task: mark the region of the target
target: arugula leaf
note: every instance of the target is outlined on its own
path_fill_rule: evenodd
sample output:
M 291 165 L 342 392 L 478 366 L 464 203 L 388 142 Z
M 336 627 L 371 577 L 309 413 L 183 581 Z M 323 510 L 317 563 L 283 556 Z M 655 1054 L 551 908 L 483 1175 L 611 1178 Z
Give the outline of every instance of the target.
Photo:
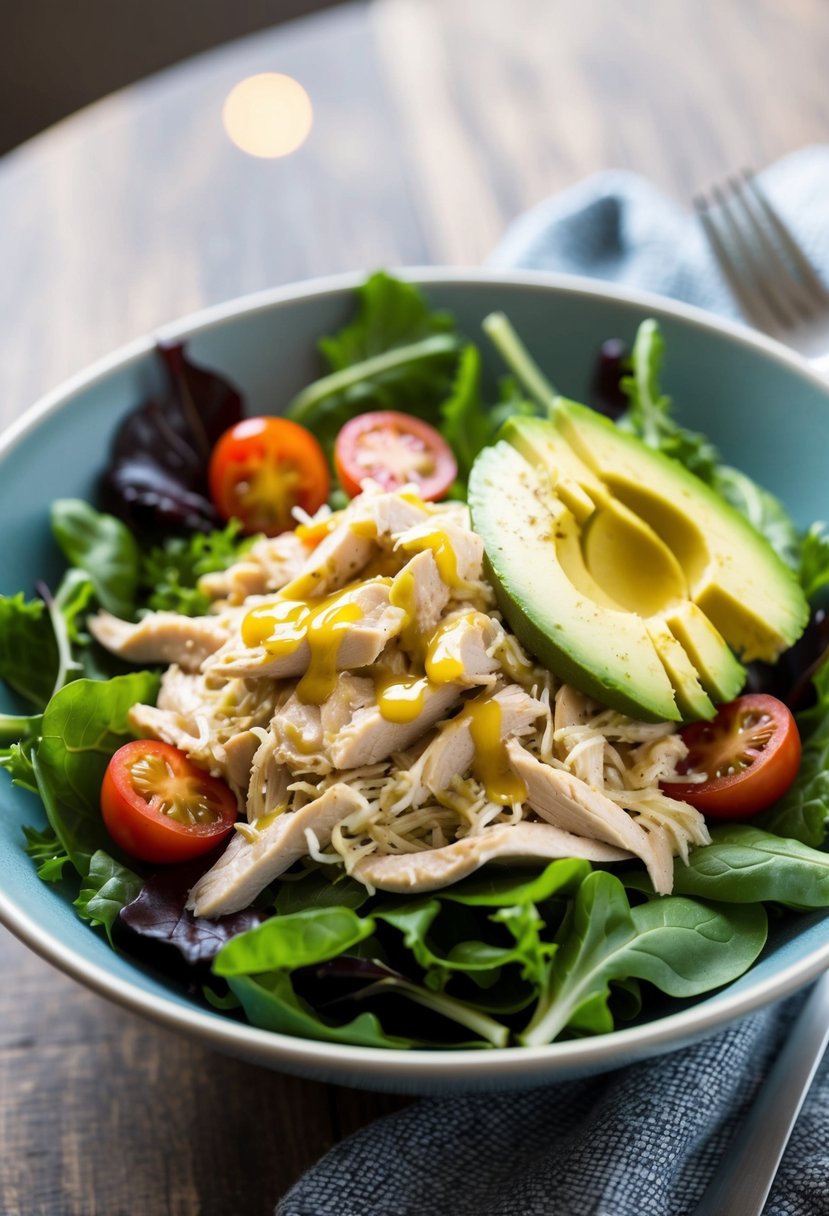
M 762 905 L 727 907 L 701 904 L 682 897 L 662 897 L 631 909 L 619 878 L 599 870 L 591 874 L 580 887 L 567 920 L 557 936 L 558 949 L 551 958 L 534 1015 L 518 1040 L 531 1047 L 550 1042 L 566 1028 L 608 1031 L 613 1026 L 607 1003 L 612 979 L 646 979 L 671 996 L 690 997 L 731 981 L 748 968 L 761 951 L 766 939 L 766 916 Z
M 47 882 L 58 882 L 63 876 L 63 870 L 71 860 L 62 847 L 53 829 L 47 826 L 43 831 L 32 827 L 24 826 L 22 830 L 26 841 L 23 849 L 35 864 L 37 876 Z
M 793 521 L 778 499 L 740 471 L 728 465 L 717 465 L 711 484 L 723 498 L 746 518 L 760 534 L 764 536 L 786 564 L 796 569 L 801 559 L 801 539 Z
M 629 408 L 618 422 L 619 427 L 635 434 L 649 446 L 676 460 L 714 489 L 749 521 L 769 542 L 781 558 L 791 566 L 797 566 L 800 543 L 796 527 L 779 500 L 740 471 L 722 463 L 718 450 L 705 436 L 682 427 L 672 418 L 672 399 L 660 391 L 660 381 L 665 345 L 658 323 L 651 318 L 643 321 L 637 332 L 631 357 L 632 374 L 622 378 L 621 385 L 629 400 Z
M 133 612 L 139 574 L 140 555 L 136 540 L 125 524 L 113 516 L 96 511 L 92 506 L 80 499 L 58 499 L 51 506 L 52 530 L 59 546 L 70 564 L 87 572 L 92 580 L 98 600 L 105 609 L 122 618 L 130 618 Z
M 461 341 L 454 331 L 454 320 L 448 313 L 431 311 L 418 288 L 378 271 L 357 290 L 358 309 L 356 317 L 337 334 L 320 340 L 319 347 L 332 372 L 301 391 L 289 405 L 287 416 L 311 429 L 329 452 L 339 430 L 346 421 L 357 414 L 378 409 L 400 410 L 438 423 L 440 404 L 450 393 Z
M 451 394 L 441 405 L 441 432 L 454 451 L 457 459 L 460 479 L 465 483 L 475 458 L 482 449 L 494 441 L 501 426 L 509 416 L 539 416 L 539 407 L 522 395 L 515 380 L 511 377 L 502 378 L 499 385 L 500 393 L 498 402 L 490 408 L 483 400 L 481 388 L 481 358 L 478 349 L 469 343 L 462 350 Z
M 53 691 L 58 664 L 58 652 L 50 618 L 45 603 L 41 600 L 26 601 L 22 592 L 10 597 L 0 596 L 0 677 L 14 690 L 39 709 L 45 706 Z
M 198 581 L 203 575 L 224 570 L 239 558 L 256 538 L 240 538 L 241 522 L 232 519 L 225 528 L 208 533 L 196 533 L 189 537 L 169 537 L 162 543 L 141 556 L 140 584 L 149 591 L 145 605 L 152 610 L 166 610 L 189 616 L 205 615 L 210 608 L 211 599 L 198 589 Z
M 712 484 L 720 459 L 716 448 L 702 435 L 679 426 L 671 416 L 672 400 L 661 392 L 659 383 L 664 356 L 665 344 L 657 322 L 650 318 L 642 322 L 637 332 L 631 356 L 631 374 L 622 378 L 621 385 L 629 400 L 629 408 L 617 424 L 620 428 L 633 432 L 649 446 L 677 460 L 708 484 Z
M 829 584 L 829 537 L 826 533 L 826 524 L 816 521 L 801 538 L 798 560 L 798 577 L 807 599 L 811 600 Z
M 755 827 L 744 825 L 730 825 L 711 830 L 712 844 L 692 849 L 687 866 L 678 861 L 675 866 L 674 892 L 727 903 L 755 903 L 771 901 L 799 909 L 829 907 L 829 855 L 793 839 L 784 839 Z
M 33 757 L 34 773 L 50 824 L 81 876 L 88 875 L 93 855 L 99 850 L 112 847 L 99 812 L 100 789 L 107 764 L 116 750 L 133 737 L 128 723 L 128 710 L 138 702 L 154 702 L 158 686 L 158 676 L 147 672 L 135 672 L 103 682 L 80 679 L 67 685 L 52 698 L 43 714 L 42 736 Z
M 32 762 L 32 752 L 36 742 L 36 738 L 30 738 L 18 743 L 13 743 L 11 747 L 0 749 L 0 768 L 4 768 L 8 772 L 13 784 L 37 794 L 38 790 Z
M 73 905 L 81 918 L 90 922 L 93 927 L 103 927 L 112 946 L 113 944 L 113 927 L 121 910 L 136 898 L 141 888 L 142 879 L 104 850 L 100 848 L 91 856 L 88 869 L 84 875 L 81 890 Z

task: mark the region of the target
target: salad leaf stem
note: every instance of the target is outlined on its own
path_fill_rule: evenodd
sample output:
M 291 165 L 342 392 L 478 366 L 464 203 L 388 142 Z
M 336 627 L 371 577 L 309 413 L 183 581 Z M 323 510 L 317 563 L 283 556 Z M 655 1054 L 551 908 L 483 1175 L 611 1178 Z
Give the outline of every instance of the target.
M 511 370 L 519 381 L 546 412 L 550 412 L 559 394 L 537 365 L 505 314 L 496 312 L 488 315 L 482 323 L 482 327 Z
M 431 1010 L 473 1031 L 495 1047 L 506 1047 L 511 1032 L 506 1026 L 478 1010 L 473 1006 L 442 993 L 438 993 L 393 974 L 366 987 L 352 995 L 352 1000 L 360 1000 L 386 991 L 398 993 L 405 996 L 414 1003 Z
M 407 364 L 415 364 L 428 361 L 438 356 L 455 354 L 460 342 L 455 335 L 442 333 L 434 335 L 409 345 L 397 347 L 330 374 L 314 382 L 294 397 L 287 410 L 287 417 L 304 424 L 324 400 L 341 393 L 367 380 L 383 375 Z
M 0 713 L 0 746 L 5 747 L 38 733 L 42 720 L 42 715 L 17 715 Z

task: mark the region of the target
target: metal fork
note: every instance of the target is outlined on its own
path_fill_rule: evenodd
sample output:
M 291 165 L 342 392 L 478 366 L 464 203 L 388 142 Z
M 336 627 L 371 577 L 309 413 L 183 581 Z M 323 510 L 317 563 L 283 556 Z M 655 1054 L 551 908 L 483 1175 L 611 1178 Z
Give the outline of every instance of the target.
M 786 224 L 774 208 L 752 172 L 744 169 L 740 174 L 731 176 L 724 185 L 712 187 L 709 198 L 701 195 L 694 199 L 694 205 L 716 259 L 744 315 L 756 328 L 786 344 L 829 370 L 829 293 Z
M 693 202 L 715 257 L 746 318 L 757 328 L 802 353 L 824 374 L 829 375 L 829 294 L 790 231 L 773 207 L 751 172 L 745 170 L 722 187 L 713 187 L 710 200 L 698 196 Z M 802 1105 L 829 1043 L 829 972 L 818 981 L 761 1090 L 705 1192 L 693 1216 L 760 1216 Z

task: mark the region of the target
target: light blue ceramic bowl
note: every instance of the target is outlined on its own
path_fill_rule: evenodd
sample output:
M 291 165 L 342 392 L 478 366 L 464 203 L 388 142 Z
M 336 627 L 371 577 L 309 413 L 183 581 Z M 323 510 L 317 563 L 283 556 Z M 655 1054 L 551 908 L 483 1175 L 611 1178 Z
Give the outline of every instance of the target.
M 601 1071 L 685 1045 L 804 984 L 829 965 L 829 913 L 790 918 L 775 930 L 763 957 L 746 976 L 712 996 L 657 1019 L 603 1036 L 532 1049 L 420 1052 L 330 1045 L 261 1031 L 197 1007 L 172 986 L 110 950 L 101 937 L 76 918 L 65 893 L 40 881 L 21 847 L 21 825 L 43 821 L 35 799 L 1 781 L 0 798 L 0 920 L 44 958 L 98 992 L 169 1027 L 198 1037 L 216 1048 L 272 1068 L 361 1087 L 419 1093 L 527 1086 Z M 424 285 L 432 304 L 453 310 L 466 334 L 479 336 L 481 318 L 494 309 L 504 310 L 559 390 L 583 399 L 598 344 L 609 335 L 631 340 L 643 316 L 658 316 L 667 342 L 666 386 L 680 406 L 680 418 L 711 436 L 726 458 L 778 494 L 801 525 L 829 516 L 826 462 L 829 451 L 829 388 L 799 358 L 769 341 L 697 311 L 650 297 L 605 289 L 587 281 L 542 275 L 422 270 L 407 275 Z M 40 402 L 0 440 L 0 514 L 4 521 L 0 592 L 30 591 L 36 579 L 53 579 L 60 567 L 47 522 L 48 503 L 57 496 L 91 496 L 112 434 L 122 416 L 151 390 L 158 375 L 151 337 L 115 354 Z M 164 338 L 186 337 L 195 360 L 228 374 L 241 388 L 253 413 L 278 413 L 293 394 L 319 373 L 314 342 L 350 315 L 355 276 L 272 291 L 216 308 L 164 330 Z

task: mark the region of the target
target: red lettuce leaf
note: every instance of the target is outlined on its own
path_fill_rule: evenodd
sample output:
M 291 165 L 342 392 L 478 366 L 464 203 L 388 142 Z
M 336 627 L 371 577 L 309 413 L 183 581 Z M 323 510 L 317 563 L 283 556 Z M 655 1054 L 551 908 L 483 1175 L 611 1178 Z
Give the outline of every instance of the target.
M 144 401 L 125 418 L 114 439 L 110 464 L 104 476 L 103 485 L 107 508 L 122 518 L 137 532 L 180 529 L 210 532 L 222 523 L 209 497 L 207 473 L 211 450 L 221 435 L 241 419 L 243 401 L 236 389 L 217 373 L 194 365 L 186 356 L 183 343 L 157 346 L 167 377 L 167 393 Z
M 182 964 L 191 967 L 209 964 L 215 955 L 229 939 L 260 924 L 272 914 L 268 911 L 248 909 L 214 919 L 196 917 L 185 908 L 189 890 L 217 858 L 214 852 L 206 859 L 200 858 L 193 862 L 171 866 L 152 875 L 134 900 L 123 908 L 119 914 L 116 937 L 119 946 L 131 954 L 169 974 L 181 971 Z

